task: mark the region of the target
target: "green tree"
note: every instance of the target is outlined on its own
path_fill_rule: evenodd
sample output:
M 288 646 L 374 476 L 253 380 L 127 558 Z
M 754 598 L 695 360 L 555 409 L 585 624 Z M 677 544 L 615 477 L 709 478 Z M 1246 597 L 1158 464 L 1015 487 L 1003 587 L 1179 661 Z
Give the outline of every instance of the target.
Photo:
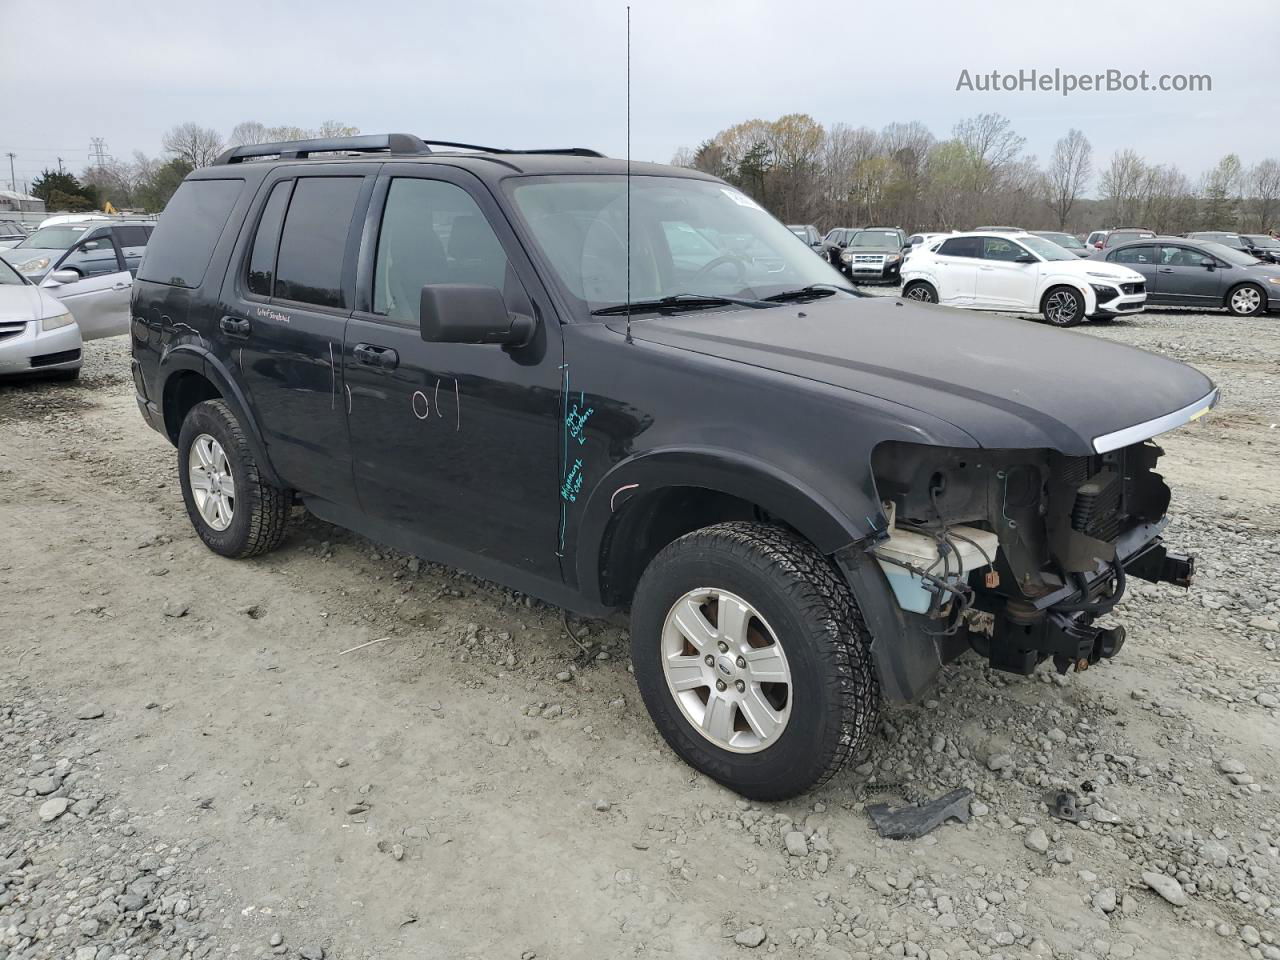
M 45 201 L 47 209 L 80 212 L 97 208 L 99 199 L 97 191 L 93 186 L 84 185 L 72 174 L 45 169 L 32 185 L 31 194 Z
M 194 168 L 186 159 L 175 158 L 158 167 L 145 178 L 138 183 L 135 189 L 135 202 L 149 212 L 160 212 L 183 180 Z

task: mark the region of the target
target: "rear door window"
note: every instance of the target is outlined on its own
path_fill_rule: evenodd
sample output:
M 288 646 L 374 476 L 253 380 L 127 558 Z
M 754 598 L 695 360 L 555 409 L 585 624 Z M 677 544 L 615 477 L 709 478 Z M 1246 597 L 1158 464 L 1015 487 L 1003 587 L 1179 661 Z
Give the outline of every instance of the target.
M 343 270 L 352 220 L 363 181 L 361 177 L 317 177 L 298 179 L 286 215 L 277 258 L 274 297 L 327 307 L 342 308 L 347 305 L 342 282 Z
M 1027 252 L 1021 246 L 1003 238 L 983 237 L 984 248 L 983 257 L 988 260 L 1013 261 Z
M 170 285 L 196 289 L 202 283 L 215 247 L 243 186 L 244 181 L 240 179 L 185 180 L 170 200 L 147 246 L 146 253 L 138 273 L 139 279 Z
M 949 239 L 943 242 L 937 251 L 939 255 L 945 256 L 966 257 L 978 258 L 982 256 L 982 237 L 959 237 Z
M 1155 248 L 1151 246 L 1136 246 L 1119 249 L 1109 258 L 1114 262 L 1140 264 L 1153 264 L 1155 260 Z
M 273 290 L 276 267 L 276 259 L 285 213 L 293 186 L 294 180 L 284 180 L 275 185 L 264 207 L 257 228 L 248 266 L 247 284 L 249 291 L 263 297 L 271 297 Z

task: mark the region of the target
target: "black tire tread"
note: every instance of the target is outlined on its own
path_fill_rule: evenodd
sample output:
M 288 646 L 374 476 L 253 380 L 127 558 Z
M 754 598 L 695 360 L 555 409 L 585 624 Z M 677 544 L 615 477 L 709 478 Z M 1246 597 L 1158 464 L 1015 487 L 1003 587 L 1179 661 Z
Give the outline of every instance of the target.
M 796 533 L 779 525 L 748 521 L 730 521 L 696 530 L 674 541 L 661 551 L 647 570 L 646 575 L 666 561 L 686 552 L 714 550 L 771 576 L 801 612 L 805 620 L 817 628 L 814 647 L 829 669 L 824 671 L 838 735 L 819 773 L 810 781 L 771 798 L 782 799 L 825 784 L 853 757 L 867 747 L 879 716 L 879 688 L 870 652 L 871 636 L 848 585 L 829 559 Z M 645 576 L 641 578 L 636 595 L 643 593 Z
M 263 479 L 241 424 L 227 403 L 220 399 L 210 399 L 195 405 L 188 414 L 188 418 L 199 410 L 216 420 L 225 431 L 231 442 L 237 462 L 243 466 L 244 478 L 236 478 L 236 509 L 249 509 L 249 525 L 242 545 L 232 552 L 223 554 L 240 560 L 273 551 L 284 539 L 292 506 L 292 492 L 273 485 Z M 203 530 L 198 522 L 196 528 L 203 538 Z

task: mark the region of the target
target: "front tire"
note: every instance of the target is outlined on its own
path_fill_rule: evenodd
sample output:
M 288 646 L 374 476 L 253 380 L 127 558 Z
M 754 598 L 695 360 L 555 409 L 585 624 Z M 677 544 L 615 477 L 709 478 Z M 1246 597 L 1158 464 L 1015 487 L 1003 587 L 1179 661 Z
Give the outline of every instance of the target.
M 870 656 L 870 637 L 847 584 L 824 556 L 797 535 L 774 525 L 732 521 L 695 531 L 666 546 L 651 563 L 640 580 L 632 605 L 632 660 L 639 689 L 656 727 L 676 753 L 690 765 L 745 797 L 758 800 L 784 800 L 825 782 L 867 744 L 879 713 L 879 691 Z
M 1250 317 L 1258 315 L 1266 309 L 1267 303 L 1267 293 L 1254 284 L 1242 284 L 1229 292 L 1226 299 L 1226 307 L 1232 315 L 1240 317 Z
M 274 549 L 282 542 L 291 508 L 291 493 L 263 480 L 243 429 L 226 402 L 215 398 L 194 405 L 182 423 L 178 445 L 178 463 L 181 488 L 188 515 L 200 538 L 216 553 L 236 559 L 258 555 Z
M 1083 294 L 1077 289 L 1067 286 L 1058 286 L 1047 291 L 1043 300 L 1041 312 L 1045 320 L 1052 325 L 1059 327 L 1073 327 L 1084 321 L 1086 308 Z
M 915 280 L 908 283 L 903 289 L 902 295 L 905 299 L 928 303 L 937 303 L 939 298 L 936 290 L 930 283 L 920 280 Z

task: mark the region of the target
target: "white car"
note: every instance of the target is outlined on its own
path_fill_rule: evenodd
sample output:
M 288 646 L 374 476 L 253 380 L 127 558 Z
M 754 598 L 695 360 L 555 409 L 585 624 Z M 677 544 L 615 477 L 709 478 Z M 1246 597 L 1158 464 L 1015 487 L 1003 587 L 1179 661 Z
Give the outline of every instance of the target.
M 1117 264 L 1078 257 L 1054 243 L 1028 233 L 977 232 L 952 235 L 929 243 L 909 258 L 902 271 L 904 298 L 972 309 L 1042 314 L 1049 323 L 1067 328 L 1088 319 L 1102 319 L 1142 311 L 1146 300 L 1145 278 L 1141 274 Z
M 78 376 L 82 361 L 82 342 L 78 326 L 66 305 L 29 281 L 5 262 L 0 259 L 0 377 L 18 374 L 48 374 L 61 379 L 73 379 Z

